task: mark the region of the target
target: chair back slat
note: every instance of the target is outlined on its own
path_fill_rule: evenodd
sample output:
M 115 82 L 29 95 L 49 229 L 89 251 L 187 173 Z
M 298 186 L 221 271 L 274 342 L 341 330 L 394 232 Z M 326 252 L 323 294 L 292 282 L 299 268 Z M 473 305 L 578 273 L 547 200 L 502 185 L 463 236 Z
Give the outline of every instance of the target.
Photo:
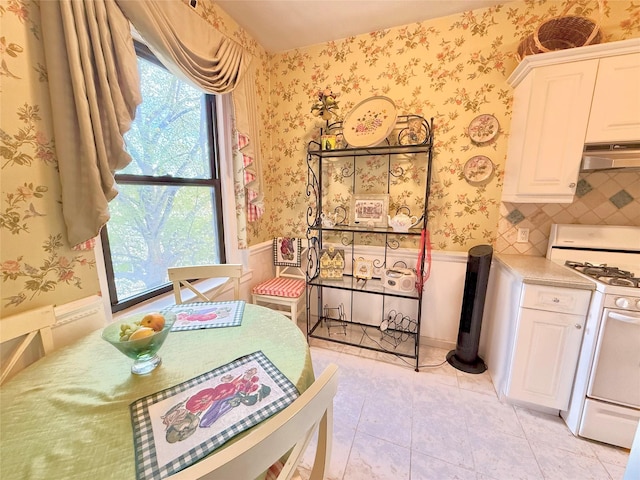
M 201 301 L 213 301 L 216 297 L 220 295 L 228 283 L 232 283 L 234 292 L 233 295 L 234 300 L 240 300 L 240 279 L 242 275 L 242 264 L 220 264 L 218 265 L 188 266 L 178 267 L 172 267 L 168 269 L 168 276 L 173 285 L 174 294 L 177 305 L 183 303 L 181 290 L 183 286 L 195 294 L 197 299 Z M 192 281 L 208 279 L 213 278 L 226 278 L 225 282 L 211 290 L 208 295 L 194 286 Z
M 0 384 L 3 383 L 31 342 L 39 335 L 44 356 L 54 350 L 53 338 L 51 327 L 56 322 L 53 306 L 51 305 L 18 314 L 0 320 L 0 343 L 4 343 L 20 337 L 24 337 L 20 342 L 12 351 L 7 360 L 3 362 L 2 368 L 0 372 Z
M 258 477 L 285 454 L 291 451 L 288 461 L 278 476 L 278 480 L 290 479 L 314 433 L 318 431 L 318 445 L 310 479 L 321 480 L 327 475 L 330 461 L 331 443 L 333 428 L 333 400 L 337 391 L 338 383 L 337 365 L 330 364 L 314 383 L 290 405 L 257 427 L 247 435 L 218 452 L 173 475 L 172 480 L 200 479 L 209 480 L 249 479 Z

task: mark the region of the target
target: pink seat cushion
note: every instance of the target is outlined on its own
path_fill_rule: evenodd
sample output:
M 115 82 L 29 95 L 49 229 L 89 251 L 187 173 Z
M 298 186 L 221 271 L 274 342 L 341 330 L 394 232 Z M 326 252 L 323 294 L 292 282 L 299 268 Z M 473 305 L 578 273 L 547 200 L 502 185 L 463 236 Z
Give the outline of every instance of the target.
M 284 277 L 279 277 L 264 282 L 254 287 L 252 291 L 255 294 L 267 295 L 290 298 L 299 298 L 304 291 L 306 284 L 304 280 Z

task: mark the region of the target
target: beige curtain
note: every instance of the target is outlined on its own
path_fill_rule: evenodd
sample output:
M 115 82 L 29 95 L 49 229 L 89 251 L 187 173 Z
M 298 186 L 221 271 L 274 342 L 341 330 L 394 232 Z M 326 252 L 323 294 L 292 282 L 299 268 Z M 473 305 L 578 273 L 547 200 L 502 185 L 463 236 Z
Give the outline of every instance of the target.
M 124 168 L 131 160 L 124 148 L 123 135 L 129 128 L 140 100 L 136 58 L 128 20 L 143 37 L 153 52 L 169 70 L 210 93 L 228 93 L 236 88 L 250 64 L 251 56 L 239 45 L 216 30 L 182 2 L 155 0 L 59 0 L 41 2 L 42 26 L 52 102 L 52 110 L 63 197 L 63 210 L 70 245 L 76 245 L 96 236 L 109 218 L 107 203 L 117 194 L 113 177 L 114 171 Z M 235 115 L 239 123 L 250 129 L 256 122 L 256 109 L 246 110 L 251 103 L 242 102 Z M 258 133 L 245 135 L 256 143 Z
M 129 23 L 112 0 L 80 2 L 82 1 L 61 0 L 41 2 L 41 23 L 51 97 L 55 143 L 61 182 L 63 211 L 69 244 L 76 245 L 96 236 L 109 218 L 107 202 L 117 195 L 113 175 L 114 170 L 123 168 L 131 161 L 124 149 L 123 135 L 129 128 L 140 98 L 136 57 L 131 38 Z

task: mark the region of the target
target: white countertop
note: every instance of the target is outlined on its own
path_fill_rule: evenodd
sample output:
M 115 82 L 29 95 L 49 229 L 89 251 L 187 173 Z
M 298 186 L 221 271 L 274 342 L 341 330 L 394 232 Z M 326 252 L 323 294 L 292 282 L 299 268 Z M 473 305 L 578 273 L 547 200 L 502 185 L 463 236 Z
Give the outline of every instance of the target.
M 524 283 L 590 290 L 595 290 L 595 283 L 589 280 L 569 269 L 554 263 L 544 257 L 525 255 L 503 254 L 494 254 L 493 258 L 499 262 L 520 278 Z

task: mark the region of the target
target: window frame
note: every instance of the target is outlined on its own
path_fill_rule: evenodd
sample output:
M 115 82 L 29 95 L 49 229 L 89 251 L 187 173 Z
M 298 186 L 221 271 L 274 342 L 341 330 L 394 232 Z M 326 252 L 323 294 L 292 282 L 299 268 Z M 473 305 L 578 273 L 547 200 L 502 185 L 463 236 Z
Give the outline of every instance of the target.
M 216 211 L 216 226 L 218 234 L 217 240 L 220 263 L 226 263 L 226 259 L 224 222 L 223 197 L 220 165 L 218 119 L 215 95 L 203 92 L 207 125 L 211 126 L 207 130 L 208 138 L 210 173 L 210 178 L 192 178 L 174 177 L 169 175 L 155 176 L 124 174 L 115 173 L 114 177 L 117 185 L 151 185 L 170 186 L 209 187 L 214 207 Z M 116 313 L 153 298 L 171 291 L 173 287 L 171 283 L 167 283 L 124 300 L 118 300 L 109 240 L 107 223 L 100 231 L 106 278 L 112 313 Z M 133 41 L 137 56 L 167 70 L 153 54 L 147 46 L 137 41 Z

